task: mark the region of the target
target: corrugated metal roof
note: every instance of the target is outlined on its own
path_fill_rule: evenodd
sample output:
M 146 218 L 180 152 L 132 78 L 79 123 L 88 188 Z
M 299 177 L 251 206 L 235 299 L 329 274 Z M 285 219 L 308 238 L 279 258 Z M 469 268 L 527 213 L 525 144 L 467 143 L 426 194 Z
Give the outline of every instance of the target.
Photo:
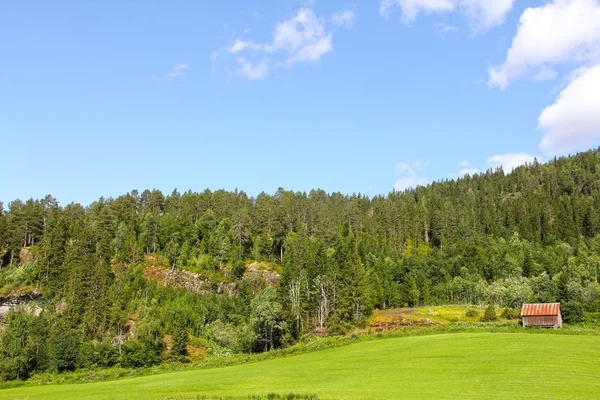
M 560 303 L 543 303 L 539 304 L 523 304 L 521 314 L 521 316 L 552 316 L 559 315 L 560 311 Z

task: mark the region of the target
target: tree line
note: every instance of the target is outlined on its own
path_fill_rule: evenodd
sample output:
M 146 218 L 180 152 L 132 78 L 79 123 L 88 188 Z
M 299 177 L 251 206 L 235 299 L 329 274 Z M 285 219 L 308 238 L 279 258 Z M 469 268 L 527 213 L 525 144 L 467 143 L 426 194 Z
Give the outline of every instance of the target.
M 571 321 L 581 320 L 584 311 L 600 311 L 600 291 L 597 280 L 600 269 L 600 151 L 593 150 L 575 155 L 520 167 L 507 175 L 502 168 L 384 196 L 346 195 L 321 191 L 296 192 L 280 189 L 273 195 L 262 193 L 253 198 L 242 191 L 173 192 L 167 196 L 158 190 L 132 191 L 116 198 L 102 198 L 88 206 L 73 203 L 62 206 L 52 197 L 11 201 L 5 210 L 0 203 L 0 296 L 23 292 L 41 294 L 44 309 L 37 317 L 25 311 L 11 314 L 5 324 L 0 353 L 0 374 L 6 379 L 24 378 L 34 371 L 58 371 L 118 365 L 134 367 L 184 359 L 190 339 L 216 351 L 262 351 L 295 342 L 304 333 L 337 334 L 363 323 L 373 309 L 440 304 L 487 304 L 515 308 L 527 301 L 561 301 Z M 162 287 L 142 276 L 149 259 L 159 260 L 173 271 L 191 270 L 234 284 L 235 295 L 209 294 L 197 294 L 172 286 Z M 264 282 L 256 289 L 242 278 L 251 259 L 277 266 L 281 276 L 274 288 Z M 166 353 L 165 334 L 171 338 L 170 351 Z

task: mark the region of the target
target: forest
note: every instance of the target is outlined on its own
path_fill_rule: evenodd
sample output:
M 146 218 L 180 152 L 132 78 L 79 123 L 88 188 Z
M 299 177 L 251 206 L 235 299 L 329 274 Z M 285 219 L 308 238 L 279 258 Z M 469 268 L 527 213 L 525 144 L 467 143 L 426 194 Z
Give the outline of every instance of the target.
M 260 352 L 291 345 L 306 335 L 340 335 L 363 323 L 374 309 L 450 304 L 493 305 L 517 310 L 523 302 L 561 302 L 566 323 L 580 323 L 588 313 L 600 312 L 600 148 L 543 163 L 535 162 L 506 173 L 501 168 L 383 196 L 349 195 L 313 190 L 307 193 L 284 190 L 252 197 L 241 191 L 173 192 L 167 195 L 158 190 L 133 190 L 116 198 L 102 198 L 87 206 L 73 203 L 61 205 L 51 194 L 42 199 L 16 200 L 0 207 L 0 300 L 35 300 L 34 305 L 19 307 L 0 320 L 0 378 L 4 380 L 26 379 L 33 374 L 121 366 L 129 368 L 190 361 L 196 350 L 226 353 Z M 155 279 L 147 271 L 160 267 L 167 277 L 185 273 L 206 283 L 200 291 Z M 271 279 L 248 279 L 250 266 L 269 271 Z

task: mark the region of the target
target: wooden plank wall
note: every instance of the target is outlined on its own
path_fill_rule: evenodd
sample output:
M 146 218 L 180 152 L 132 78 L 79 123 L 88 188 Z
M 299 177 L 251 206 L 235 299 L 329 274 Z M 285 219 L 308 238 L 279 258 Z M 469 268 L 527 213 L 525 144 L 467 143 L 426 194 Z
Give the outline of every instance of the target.
M 560 325 L 559 320 L 559 316 L 529 316 L 527 317 L 523 317 L 523 326 L 531 326 L 552 327 L 559 327 Z

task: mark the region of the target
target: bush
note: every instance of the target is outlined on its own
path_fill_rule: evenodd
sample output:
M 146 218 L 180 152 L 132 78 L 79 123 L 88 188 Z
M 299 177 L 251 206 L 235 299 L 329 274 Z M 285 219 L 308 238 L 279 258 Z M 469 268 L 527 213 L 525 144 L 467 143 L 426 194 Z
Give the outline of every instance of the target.
M 0 297 L 6 297 L 18 288 L 22 288 L 25 286 L 34 284 L 38 279 L 40 271 L 40 266 L 36 261 L 29 263 L 25 263 L 19 267 L 15 266 L 2 268 L 0 270 Z
M 498 319 L 497 318 L 494 305 L 492 304 L 491 304 L 486 308 L 483 318 L 482 316 L 482 321 L 488 322 L 491 321 L 495 321 Z
M 235 278 L 240 279 L 241 279 L 246 271 L 246 266 L 244 262 L 240 260 L 237 260 L 233 265 L 232 272 Z
M 520 318 L 520 313 L 516 310 L 509 308 L 505 308 L 501 315 L 503 319 L 504 318 L 510 320 L 515 320 Z
M 236 352 L 250 352 L 254 343 L 257 338 L 257 336 L 250 326 L 242 324 L 238 325 L 237 326 L 229 323 L 224 323 L 220 320 L 217 320 L 211 324 L 212 336 L 217 343 Z
M 118 358 L 118 350 L 108 342 L 100 342 L 93 340 L 95 341 L 85 342 L 80 346 L 78 364 L 79 368 L 87 368 L 91 369 L 96 368 L 104 368 L 116 365 Z
M 580 323 L 584 321 L 585 317 L 584 308 L 582 304 L 576 301 L 571 301 L 562 305 L 561 309 L 563 317 L 564 322 L 569 323 Z
M 154 365 L 160 363 L 161 359 L 153 351 L 148 349 L 146 345 L 138 340 L 130 340 L 124 343 L 122 349 L 121 363 L 123 367 L 130 368 L 136 368 Z
M 79 349 L 81 341 L 81 337 L 79 332 L 74 330 L 68 330 L 70 331 L 61 332 L 57 337 L 53 344 L 52 350 L 53 360 L 55 366 L 58 372 L 73 371 L 76 369 L 79 359 Z
M 466 317 L 472 318 L 476 318 L 480 315 L 479 314 L 476 310 L 472 309 L 468 309 L 466 312 Z

